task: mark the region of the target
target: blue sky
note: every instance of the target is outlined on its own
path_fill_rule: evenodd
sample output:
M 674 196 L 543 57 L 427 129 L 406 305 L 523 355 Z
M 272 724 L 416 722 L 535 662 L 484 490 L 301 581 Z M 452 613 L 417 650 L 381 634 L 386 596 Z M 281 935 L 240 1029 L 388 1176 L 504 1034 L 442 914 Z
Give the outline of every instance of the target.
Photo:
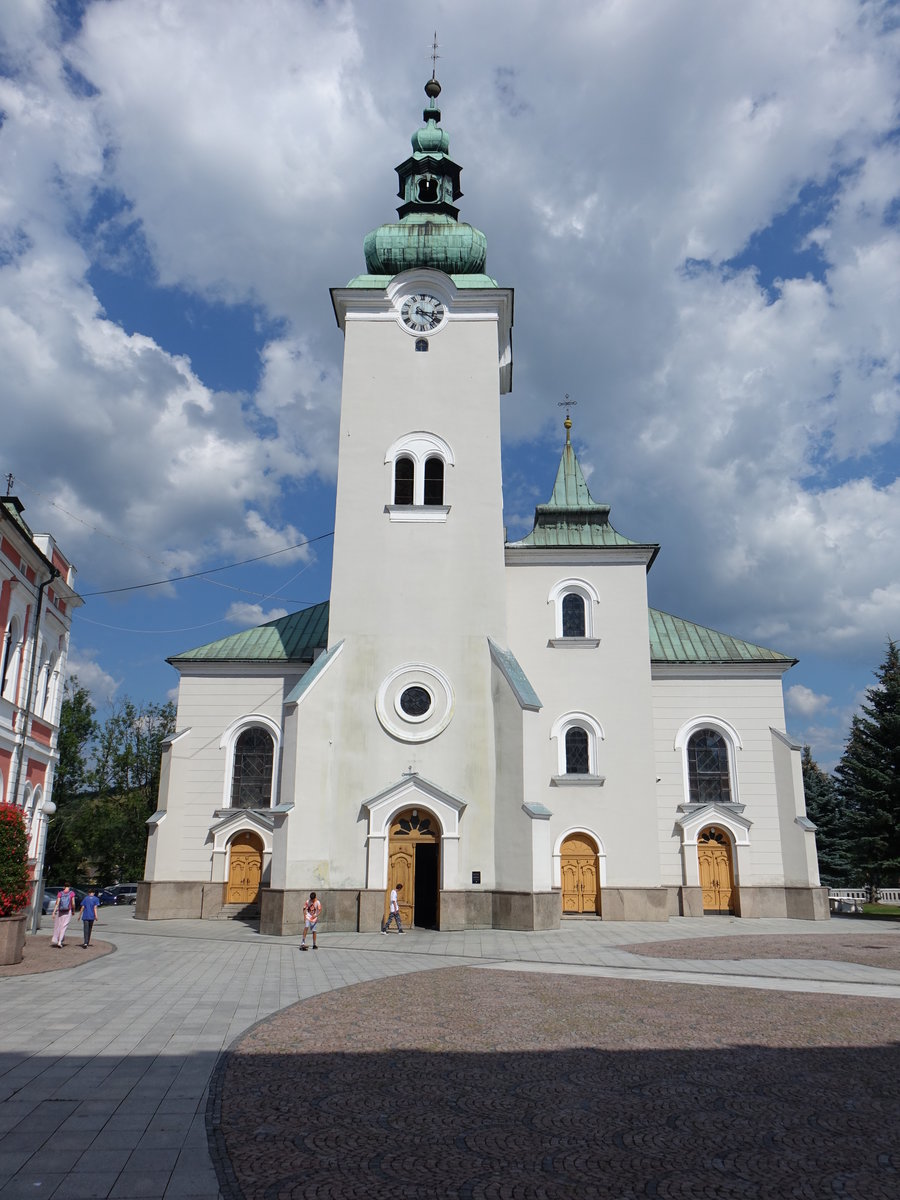
M 328 597 L 341 353 L 328 291 L 361 271 L 364 233 L 394 215 L 397 165 L 420 118 L 433 29 L 439 29 L 443 122 L 463 171 L 461 215 L 488 235 L 488 272 L 516 290 L 514 393 L 503 401 L 505 523 L 516 537 L 552 487 L 563 438 L 558 400 L 574 396 L 575 444 L 593 490 L 623 534 L 663 546 L 649 579 L 651 604 L 798 657 L 786 680 L 789 731 L 830 766 L 889 636 L 900 637 L 900 485 L 897 480 L 900 353 L 900 205 L 897 8 L 891 3 L 816 0 L 597 2 L 564 7 L 530 0 L 391 5 L 293 0 L 111 0 L 83 3 L 8 0 L 0 14 L 0 383 L 2 471 L 13 473 L 32 528 L 51 531 L 76 564 L 85 605 L 75 620 L 70 663 L 101 706 L 118 696 L 162 700 L 177 682 L 166 656 Z M 110 590 L 207 570 L 262 555 L 265 561 L 174 584 L 114 593 Z

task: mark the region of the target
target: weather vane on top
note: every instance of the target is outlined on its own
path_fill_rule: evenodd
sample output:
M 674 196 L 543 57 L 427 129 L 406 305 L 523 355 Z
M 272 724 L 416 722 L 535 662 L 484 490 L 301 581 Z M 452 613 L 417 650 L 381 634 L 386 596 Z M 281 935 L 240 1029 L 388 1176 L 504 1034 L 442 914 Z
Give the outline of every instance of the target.
M 572 407 L 577 406 L 577 401 L 570 399 L 569 393 L 566 393 L 563 401 L 558 402 L 558 407 L 566 407 L 566 417 L 564 423 L 566 431 L 567 444 L 570 439 L 570 431 L 572 424 L 570 412 Z
M 8 497 L 11 493 L 14 482 L 14 477 L 12 473 L 8 473 L 6 477 L 7 491 L 6 493 Z
M 432 65 L 433 63 L 432 79 L 435 79 L 436 75 L 436 62 L 439 57 L 438 50 L 439 45 L 438 43 L 436 30 L 435 30 L 431 51 Z

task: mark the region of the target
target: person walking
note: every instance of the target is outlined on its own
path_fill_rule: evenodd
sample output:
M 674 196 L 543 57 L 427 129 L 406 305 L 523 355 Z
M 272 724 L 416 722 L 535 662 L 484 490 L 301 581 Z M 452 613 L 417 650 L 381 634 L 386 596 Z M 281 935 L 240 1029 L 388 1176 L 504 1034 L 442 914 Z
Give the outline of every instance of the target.
M 304 904 L 304 929 L 299 950 L 304 951 L 308 949 L 306 942 L 307 933 L 311 932 L 313 950 L 317 950 L 316 931 L 317 922 L 322 911 L 322 903 L 318 900 L 315 892 L 311 892 L 309 898 Z
M 82 902 L 80 917 L 83 927 L 83 941 L 82 948 L 89 948 L 93 926 L 96 919 L 96 913 L 100 906 L 100 902 L 95 893 L 95 889 L 89 887 L 88 894 Z
M 51 941 L 51 946 L 63 948 L 66 932 L 73 912 L 76 906 L 76 899 L 74 891 L 66 884 L 58 894 L 53 909 L 54 926 Z
M 399 906 L 399 894 L 403 889 L 403 883 L 401 882 L 391 889 L 389 905 L 389 915 L 382 928 L 382 933 L 387 934 L 392 921 L 396 923 L 397 927 L 397 931 L 400 936 L 404 933 L 401 920 Z

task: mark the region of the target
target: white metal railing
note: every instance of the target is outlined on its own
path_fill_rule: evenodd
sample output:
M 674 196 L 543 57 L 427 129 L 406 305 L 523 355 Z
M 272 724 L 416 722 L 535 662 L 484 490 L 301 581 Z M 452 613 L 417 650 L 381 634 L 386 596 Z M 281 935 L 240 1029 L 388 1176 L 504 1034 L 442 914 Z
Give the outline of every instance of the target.
M 869 888 L 829 888 L 829 900 L 840 900 L 854 902 L 862 904 L 871 902 Z M 878 888 L 875 894 L 874 902 L 886 904 L 900 904 L 900 888 Z

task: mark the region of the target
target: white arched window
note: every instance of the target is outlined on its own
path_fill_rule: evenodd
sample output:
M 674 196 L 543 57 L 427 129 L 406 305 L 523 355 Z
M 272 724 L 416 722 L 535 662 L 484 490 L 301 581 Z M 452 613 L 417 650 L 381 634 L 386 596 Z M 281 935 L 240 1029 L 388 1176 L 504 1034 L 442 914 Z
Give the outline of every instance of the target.
M 219 747 L 226 751 L 225 783 L 223 801 L 223 808 L 270 808 L 275 802 L 281 731 L 277 724 L 270 718 L 261 714 L 251 714 L 238 719 L 223 734 Z
M 59 654 L 55 653 L 50 657 L 48 674 L 44 693 L 42 710 L 44 719 L 55 722 L 57 718 L 55 707 L 59 681 Z
M 581 712 L 571 712 L 557 719 L 551 730 L 551 738 L 555 738 L 557 743 L 557 773 L 553 778 L 554 784 L 602 784 L 604 779 L 599 770 L 599 747 L 604 738 L 604 732 L 599 722 L 589 714 Z
M 554 637 L 550 639 L 550 645 L 568 647 L 595 647 L 599 645 L 595 627 L 595 611 L 599 601 L 599 595 L 593 585 L 582 579 L 571 578 L 558 581 L 550 590 L 547 603 L 554 605 Z
M 17 690 L 19 667 L 22 650 L 22 626 L 18 616 L 14 616 L 10 621 L 6 633 L 3 650 L 2 677 L 0 681 L 0 694 L 7 699 L 15 703 Z
M 454 458 L 450 445 L 436 435 L 422 430 L 403 436 L 386 451 L 385 463 L 391 467 L 391 501 L 385 508 L 391 521 L 445 521 L 450 507 L 445 503 L 447 468 L 454 466 Z
M 685 802 L 693 804 L 734 804 L 738 802 L 736 761 L 736 751 L 742 749 L 739 733 L 729 723 L 718 717 L 705 715 L 696 717 L 683 725 L 676 736 L 674 748 L 682 752 Z

